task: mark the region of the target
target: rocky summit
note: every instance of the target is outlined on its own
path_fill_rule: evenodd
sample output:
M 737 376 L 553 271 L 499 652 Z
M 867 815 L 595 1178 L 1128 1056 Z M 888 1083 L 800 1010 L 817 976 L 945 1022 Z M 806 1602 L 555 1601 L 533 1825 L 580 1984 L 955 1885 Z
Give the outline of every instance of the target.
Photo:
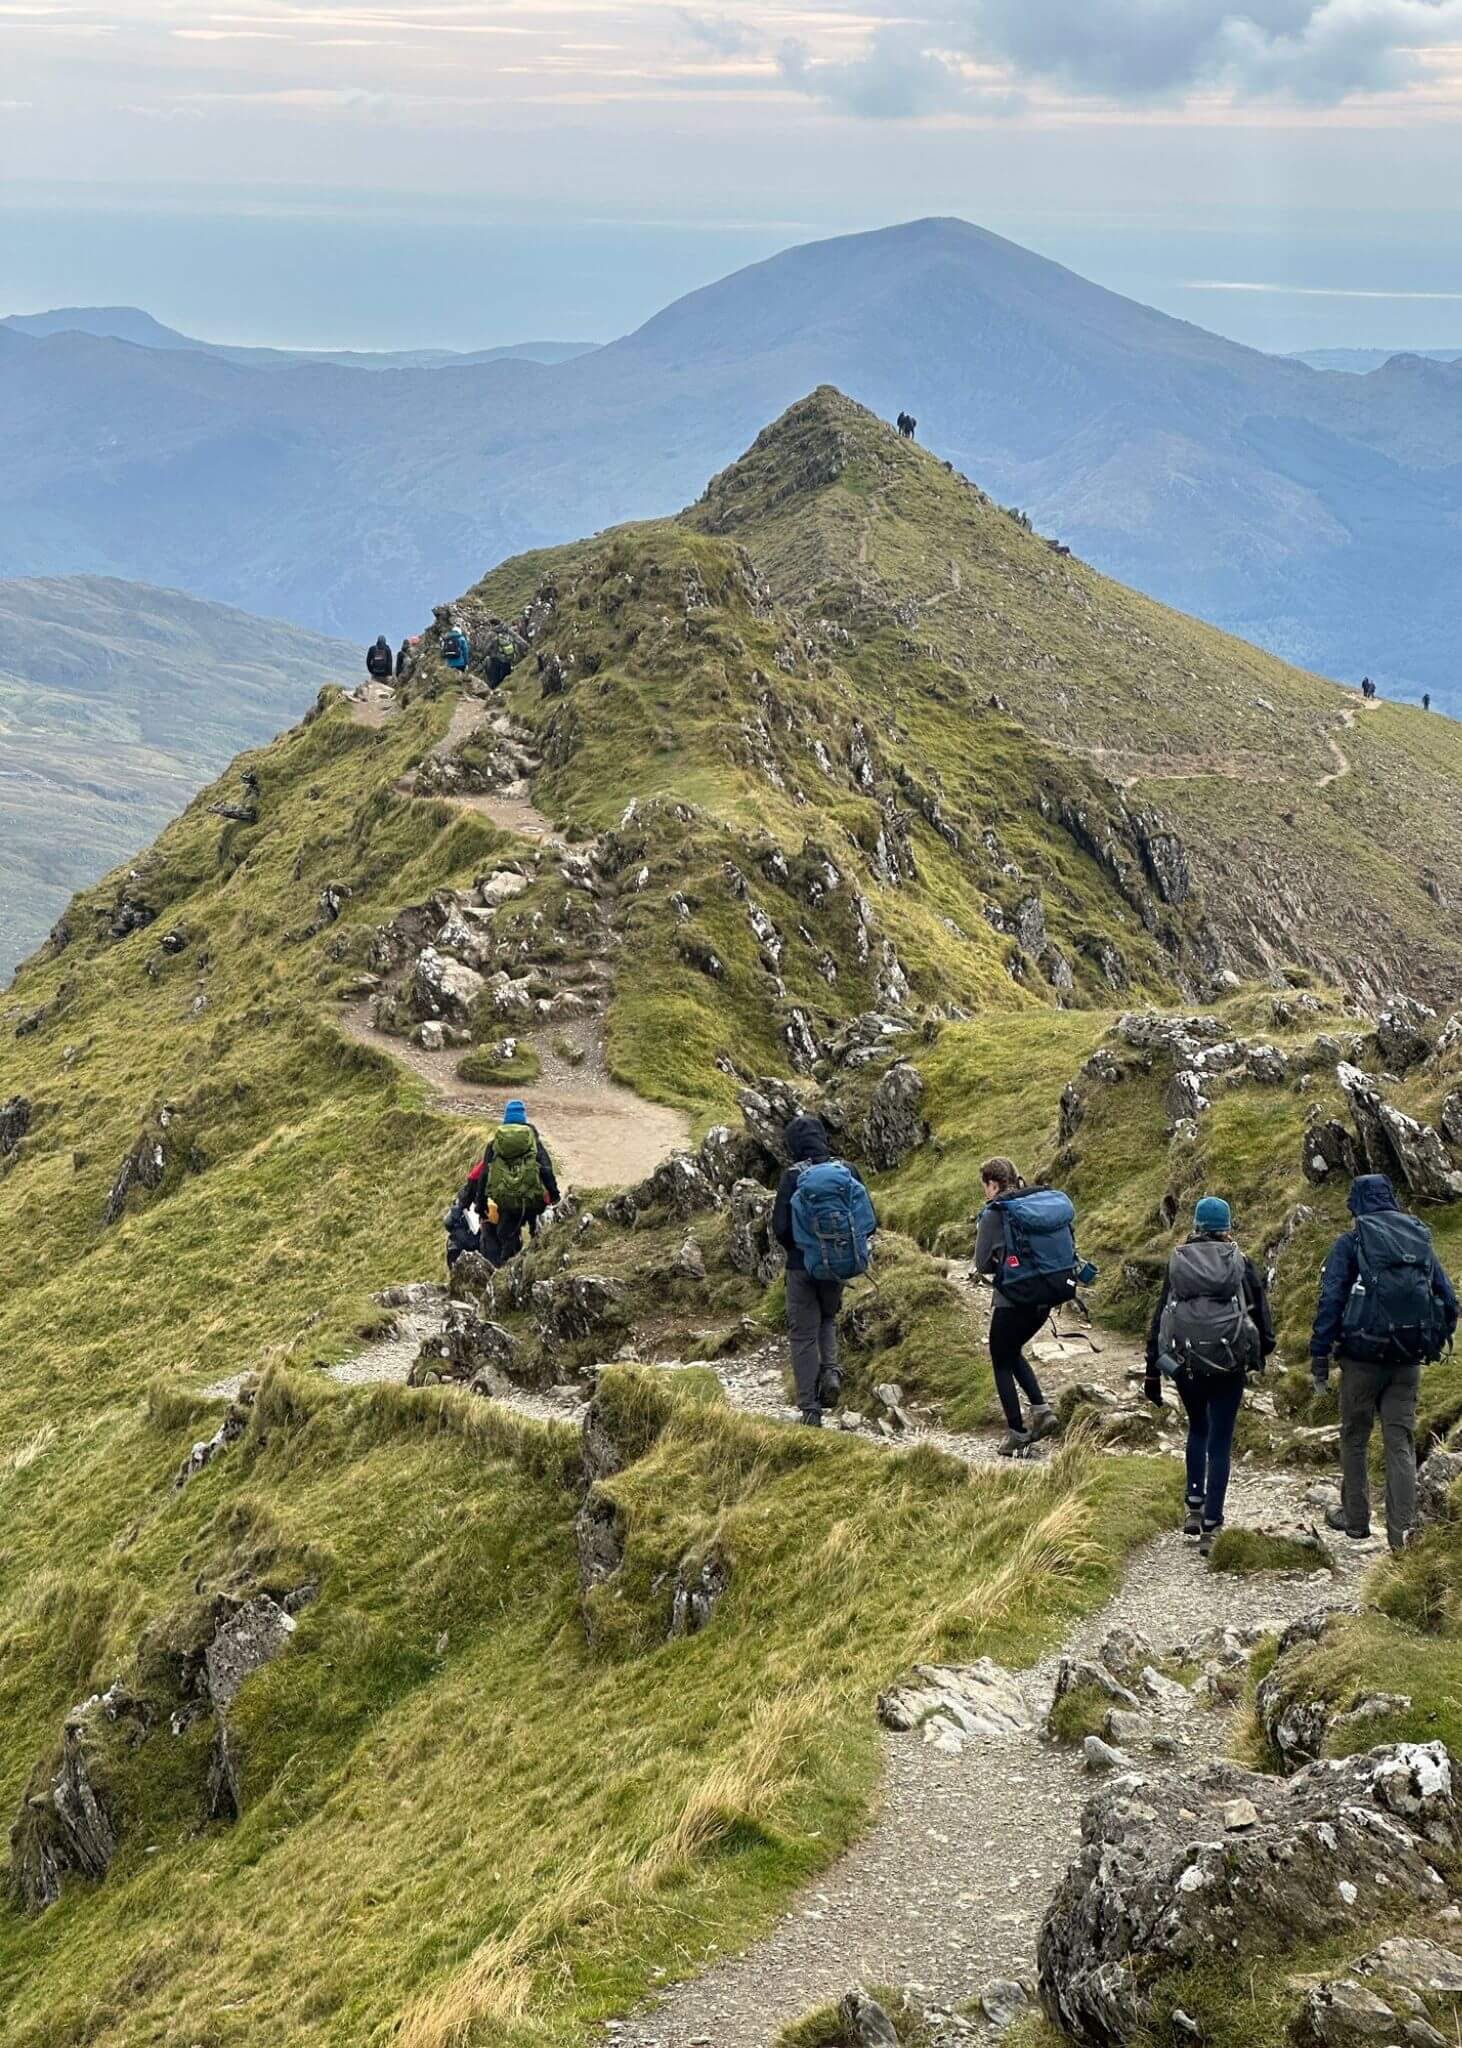
M 0 1002 L 0 1802 L 9 1820 L 9 1882 L 0 1911 L 0 2048 L 209 2042 L 211 2048 L 578 2048 L 953 2043 L 1007 2025 L 1026 2048 L 1073 2041 L 1444 2042 L 1456 2007 L 1456 1774 L 1462 1743 L 1462 1367 L 1443 1357 L 1422 1378 L 1418 1532 L 1404 1553 L 1334 1531 L 1337 1405 L 1306 1369 L 1317 1273 L 1357 1173 L 1385 1174 L 1462 1265 L 1461 762 L 1448 721 L 1359 699 L 1109 583 L 894 430 L 826 388 L 791 408 L 681 516 L 509 561 L 438 607 L 402 677 L 321 695 L 301 725 L 241 757 L 139 856 L 73 899 Z M 1227 1526 L 1204 1555 L 1183 1539 L 1179 1411 L 1142 1398 L 1143 1336 L 1169 1254 L 1203 1193 L 1221 1193 L 1272 1297 L 1280 1349 L 1244 1406 Z M 1058 1433 L 1005 1459 L 972 1248 L 985 1158 L 1067 1189 L 1097 1281 L 1030 1346 Z M 774 1192 L 804 1112 L 866 1179 L 881 1218 L 871 1273 L 847 1288 L 823 1430 L 793 1428 Z M 471 1249 L 445 1274 L 442 1219 L 516 1096 L 550 1148 L 561 1199 L 522 1253 L 497 1268 Z M 440 658 L 454 627 L 471 637 L 465 676 Z

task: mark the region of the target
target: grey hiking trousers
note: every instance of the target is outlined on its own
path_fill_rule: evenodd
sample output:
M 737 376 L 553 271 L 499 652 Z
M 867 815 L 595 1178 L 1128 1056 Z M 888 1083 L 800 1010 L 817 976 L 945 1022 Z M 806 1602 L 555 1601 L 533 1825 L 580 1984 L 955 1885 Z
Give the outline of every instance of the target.
M 786 1298 L 791 1357 L 798 1406 L 805 1415 L 821 1415 L 823 1400 L 819 1389 L 824 1373 L 835 1373 L 839 1364 L 837 1320 L 844 1292 L 840 1280 L 816 1281 L 802 1268 L 789 1267 L 786 1273 Z
M 1385 1497 L 1388 1540 L 1393 1548 L 1401 1548 L 1416 1519 L 1416 1483 L 1415 1430 L 1421 1372 L 1420 1366 L 1388 1367 L 1359 1362 L 1340 1356 L 1340 1435 L 1342 1478 L 1342 1509 L 1350 1531 L 1370 1527 L 1369 1445 L 1378 1416 L 1382 1425 L 1385 1460 Z

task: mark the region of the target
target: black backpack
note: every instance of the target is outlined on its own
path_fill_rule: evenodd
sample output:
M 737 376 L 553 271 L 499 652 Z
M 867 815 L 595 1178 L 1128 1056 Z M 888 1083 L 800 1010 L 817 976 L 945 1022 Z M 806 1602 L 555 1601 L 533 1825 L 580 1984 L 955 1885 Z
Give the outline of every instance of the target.
M 1168 1293 L 1159 1328 L 1159 1364 L 1170 1376 L 1185 1371 L 1202 1378 L 1230 1378 L 1247 1372 L 1259 1359 L 1259 1338 L 1245 1299 L 1243 1254 L 1237 1244 L 1221 1238 L 1199 1238 L 1178 1247 L 1171 1255 L 1168 1272 Z
M 1359 1271 L 1345 1304 L 1339 1347 L 1341 1353 L 1362 1363 L 1401 1367 L 1417 1365 L 1440 1356 L 1446 1337 L 1445 1313 L 1433 1289 L 1434 1256 L 1430 1232 L 1420 1220 L 1397 1209 L 1357 1217 L 1354 1225 Z

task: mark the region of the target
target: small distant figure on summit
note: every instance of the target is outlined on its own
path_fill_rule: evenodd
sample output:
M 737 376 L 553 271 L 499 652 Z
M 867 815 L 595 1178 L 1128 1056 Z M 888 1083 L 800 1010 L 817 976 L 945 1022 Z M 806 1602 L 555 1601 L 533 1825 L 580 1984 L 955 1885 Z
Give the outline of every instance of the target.
M 917 420 L 905 411 L 900 411 L 896 420 L 897 430 L 901 438 L 913 441 L 916 435 Z
M 1431 707 L 1431 697 L 1430 692 L 1424 692 L 1422 698 L 1422 707 L 1424 711 L 1430 711 Z
M 366 665 L 369 677 L 377 681 L 390 681 L 393 674 L 393 659 L 390 647 L 384 635 L 380 635 L 367 652 Z
M 1375 701 L 1377 694 L 1376 686 L 1368 676 L 1364 676 L 1361 681 L 1360 689 L 1363 698 L 1367 703 Z

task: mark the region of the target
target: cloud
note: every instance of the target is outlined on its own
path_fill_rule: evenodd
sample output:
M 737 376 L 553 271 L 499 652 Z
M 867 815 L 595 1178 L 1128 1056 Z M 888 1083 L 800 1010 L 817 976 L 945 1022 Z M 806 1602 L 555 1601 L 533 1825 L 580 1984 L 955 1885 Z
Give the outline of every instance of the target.
M 814 59 L 803 41 L 786 41 L 778 53 L 778 67 L 784 83 L 838 111 L 865 118 L 906 119 L 950 110 L 967 101 L 966 83 L 958 67 L 939 52 L 925 47 L 918 32 L 901 25 L 877 29 L 863 52 L 850 59 Z
M 1427 47 L 1462 41 L 1462 0 L 965 0 L 954 9 L 960 46 L 1029 76 L 1048 78 L 1083 91 L 1126 97 L 1170 97 L 1213 86 L 1250 98 L 1281 96 L 1326 105 L 1359 93 L 1402 88 L 1419 76 Z
M 759 38 L 745 25 L 727 14 L 700 12 L 687 7 L 677 9 L 675 18 L 682 38 L 724 58 L 753 53 L 760 47 Z
M 1184 290 L 1324 298 L 1395 301 L 1462 301 L 1462 291 L 1403 290 L 1351 287 L 1324 287 L 1289 285 L 1284 283 L 1234 280 L 1190 280 L 1183 285 Z

